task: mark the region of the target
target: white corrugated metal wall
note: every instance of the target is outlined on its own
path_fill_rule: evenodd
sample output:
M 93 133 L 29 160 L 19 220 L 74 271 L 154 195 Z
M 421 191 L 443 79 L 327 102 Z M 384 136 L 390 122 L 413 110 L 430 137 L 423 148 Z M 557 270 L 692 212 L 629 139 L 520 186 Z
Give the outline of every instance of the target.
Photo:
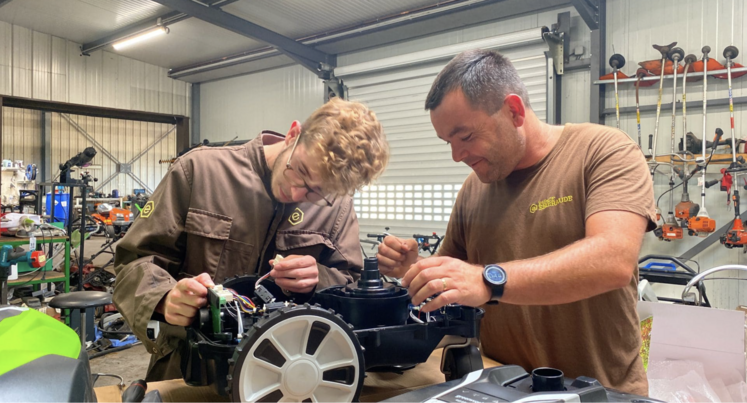
M 200 85 L 200 137 L 214 142 L 230 140 L 237 136 L 239 140 L 252 139 L 263 130 L 267 129 L 285 133 L 290 127 L 293 120 L 303 121 L 307 117 L 317 108 L 323 104 L 324 88 L 322 81 L 314 74 L 301 66 L 295 65 L 237 77 L 206 83 Z
M 710 56 L 723 64 L 725 60 L 722 54 L 726 46 L 735 45 L 744 53 L 747 33 L 743 28 L 747 13 L 744 2 L 735 0 L 666 0 L 653 2 L 644 0 L 616 0 L 607 2 L 607 54 L 611 55 L 615 51 L 625 56 L 627 65 L 621 70 L 632 77 L 639 62 L 659 58 L 659 54 L 651 44 L 667 44 L 676 41 L 686 54 L 692 53 L 701 58 L 702 45 L 709 45 L 712 49 Z M 747 304 L 747 282 L 734 280 L 716 280 L 706 282 L 712 304 L 722 308 L 732 309 L 741 304 Z M 728 263 L 746 264 L 747 259 L 741 250 L 729 250 L 717 242 L 695 258 L 703 270 Z M 674 242 L 660 242 L 650 232 L 645 239 L 642 254 L 661 254 L 678 256 L 698 243 L 701 239 L 685 235 L 685 239 Z M 726 209 L 727 196 L 716 186 L 707 190 L 706 207 L 711 217 L 716 218 L 718 228 L 733 219 L 733 212 Z M 729 107 L 709 107 L 706 134 L 711 140 L 715 129 L 720 126 L 729 137 Z M 657 154 L 670 153 L 671 109 L 662 110 L 659 128 Z M 725 99 L 729 95 L 726 80 L 708 78 L 708 100 Z M 688 107 L 687 128 L 700 138 L 702 134 L 702 108 Z M 635 89 L 633 85 L 623 85 L 620 89 L 620 107 L 635 107 Z M 646 112 L 641 115 L 642 137 L 647 148 L 647 135 L 654 132 L 655 112 Z M 658 94 L 658 85 L 640 89 L 640 105 L 656 105 Z M 621 116 L 621 128 L 637 141 L 636 115 L 632 113 Z M 741 130 L 747 117 L 747 106 L 734 105 L 736 136 L 744 137 Z M 702 101 L 702 82 L 692 82 L 687 85 L 687 101 Z M 733 80 L 734 97 L 747 96 L 747 78 Z M 656 292 L 668 296 L 678 296 L 682 287 L 656 286 Z M 668 188 L 668 178 L 658 174 L 655 189 L 657 197 Z M 689 188 L 690 199 L 700 204 L 700 192 L 694 179 Z M 664 83 L 663 103 L 672 101 L 672 84 L 670 79 Z M 681 101 L 678 105 L 676 124 L 676 142 L 682 135 Z M 570 103 L 588 101 L 588 86 L 579 94 L 573 94 Z M 723 272 L 715 277 L 747 278 L 747 272 Z M 614 108 L 614 95 L 611 85 L 607 87 L 606 108 Z M 709 166 L 709 179 L 720 178 L 719 169 L 726 165 Z M 668 195 L 662 198 L 660 207 L 666 215 L 668 204 Z M 606 117 L 606 125 L 615 126 L 615 114 Z M 678 100 L 682 99 L 681 76 L 678 82 Z M 675 192 L 675 204 L 680 201 L 681 194 L 679 188 Z M 742 52 L 735 62 L 745 64 Z M 661 170 L 668 173 L 668 166 Z M 747 204 L 743 202 L 742 212 Z
M 362 233 L 380 233 L 388 226 L 391 233 L 410 236 L 414 233 L 429 234 L 435 231 L 442 235 L 446 228 L 454 201 L 462 183 L 472 170 L 467 165 L 453 162 L 449 146 L 437 137 L 431 124 L 428 112 L 424 110 L 425 99 L 436 76 L 450 60 L 451 56 L 437 60 L 421 63 L 402 68 L 387 68 L 369 73 L 350 76 L 344 75 L 345 69 L 339 71 L 349 90 L 349 99 L 366 103 L 375 111 L 384 128 L 393 153 L 386 171 L 377 184 L 368 188 L 356 196 L 355 202 Z M 546 113 L 546 72 L 547 64 L 544 52 L 547 46 L 542 42 L 539 28 L 522 32 L 524 46 L 509 46 L 500 50 L 511 59 L 520 76 L 526 85 L 532 107 L 540 119 L 544 120 Z M 467 42 L 463 48 L 473 48 L 473 42 Z M 507 36 L 496 36 L 496 44 Z
M 190 108 L 190 84 L 168 78 L 167 69 L 147 64 L 109 52 L 97 51 L 86 57 L 80 55 L 79 44 L 67 40 L 6 23 L 0 21 L 0 94 L 39 99 L 189 116 Z M 72 116 L 80 126 L 123 162 L 127 162 L 168 130 L 169 125 Z M 41 163 L 41 112 L 3 107 L 3 159 L 22 160 L 26 163 Z M 52 116 L 52 157 L 53 175 L 57 171 L 56 167 L 91 144 L 55 112 Z M 156 187 L 168 167 L 158 164 L 158 160 L 171 158 L 177 155 L 175 133 L 172 133 L 133 165 L 133 172 L 152 188 Z M 131 178 L 120 175 L 101 190 L 106 193 L 116 188 L 126 195 L 139 186 Z M 91 172 L 102 181 L 116 171 L 114 163 L 100 152 L 92 163 L 103 168 Z

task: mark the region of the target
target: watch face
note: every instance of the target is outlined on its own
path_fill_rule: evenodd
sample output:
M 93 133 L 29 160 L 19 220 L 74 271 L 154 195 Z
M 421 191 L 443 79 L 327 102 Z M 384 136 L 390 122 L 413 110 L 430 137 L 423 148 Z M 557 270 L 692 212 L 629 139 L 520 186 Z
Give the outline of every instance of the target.
M 488 280 L 489 281 L 494 284 L 502 284 L 506 279 L 506 275 L 504 271 L 500 268 L 495 266 L 490 266 L 485 269 L 485 275 Z

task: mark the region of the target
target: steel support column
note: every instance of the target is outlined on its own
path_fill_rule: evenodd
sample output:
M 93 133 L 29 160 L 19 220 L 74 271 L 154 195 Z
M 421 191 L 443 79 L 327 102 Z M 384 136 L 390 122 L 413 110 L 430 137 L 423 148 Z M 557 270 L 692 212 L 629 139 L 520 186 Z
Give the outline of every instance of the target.
M 602 11 L 602 4 L 606 0 L 570 0 L 570 1 L 590 29 L 593 30 L 599 29 L 605 22 L 604 14 Z
M 192 120 L 191 125 L 191 144 L 196 144 L 201 142 L 201 134 L 200 130 L 201 118 L 200 114 L 201 112 L 201 88 L 199 83 L 194 83 L 191 87 L 191 113 L 190 115 Z M 181 151 L 177 146 L 177 153 Z
M 599 5 L 598 9 L 600 22 L 597 29 L 592 29 L 590 49 L 591 54 L 590 77 L 592 81 L 604 74 L 606 59 L 606 0 L 599 0 Z M 589 121 L 592 123 L 604 124 L 603 114 L 605 90 L 603 85 L 596 86 L 590 84 L 590 112 Z M 584 0 L 578 0 L 583 2 Z
M 52 116 L 50 112 L 41 111 L 42 129 L 42 137 L 41 141 L 42 149 L 42 160 L 38 172 L 41 176 L 41 182 L 47 182 L 52 180 Z
M 176 128 L 176 148 L 177 154 L 190 146 L 189 122 L 189 118 L 185 117 L 181 117 L 177 119 Z

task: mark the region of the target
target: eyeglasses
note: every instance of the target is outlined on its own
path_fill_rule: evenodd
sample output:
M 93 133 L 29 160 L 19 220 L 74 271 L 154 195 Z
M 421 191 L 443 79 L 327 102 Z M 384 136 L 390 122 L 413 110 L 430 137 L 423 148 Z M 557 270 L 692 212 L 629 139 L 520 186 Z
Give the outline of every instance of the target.
M 299 188 L 305 188 L 307 192 L 305 196 L 306 201 L 321 206 L 331 207 L 333 204 L 328 199 L 329 195 L 325 196 L 309 187 L 299 172 L 293 169 L 291 165 L 291 160 L 297 145 L 300 137 L 303 132 L 302 132 L 297 135 L 296 139 L 287 161 L 285 170 L 283 172 L 285 179 L 290 183 L 292 187 Z

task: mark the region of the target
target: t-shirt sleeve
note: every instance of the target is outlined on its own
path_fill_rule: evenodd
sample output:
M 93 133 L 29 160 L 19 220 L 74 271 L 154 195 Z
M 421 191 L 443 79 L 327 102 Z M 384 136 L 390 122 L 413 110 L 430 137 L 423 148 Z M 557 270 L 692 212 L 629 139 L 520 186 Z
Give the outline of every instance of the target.
M 585 219 L 598 212 L 615 210 L 632 212 L 640 215 L 648 220 L 647 232 L 655 229 L 657 225 L 652 181 L 645 158 L 638 147 L 624 133 L 620 133 L 624 138 L 620 139 L 617 134 L 610 136 L 599 145 L 596 150 L 591 150 L 585 170 L 586 182 L 586 208 Z
M 446 256 L 462 260 L 467 260 L 466 245 L 464 229 L 465 217 L 466 212 L 463 210 L 465 194 L 469 192 L 469 177 L 459 192 L 450 217 L 445 235 L 437 254 L 440 256 Z

